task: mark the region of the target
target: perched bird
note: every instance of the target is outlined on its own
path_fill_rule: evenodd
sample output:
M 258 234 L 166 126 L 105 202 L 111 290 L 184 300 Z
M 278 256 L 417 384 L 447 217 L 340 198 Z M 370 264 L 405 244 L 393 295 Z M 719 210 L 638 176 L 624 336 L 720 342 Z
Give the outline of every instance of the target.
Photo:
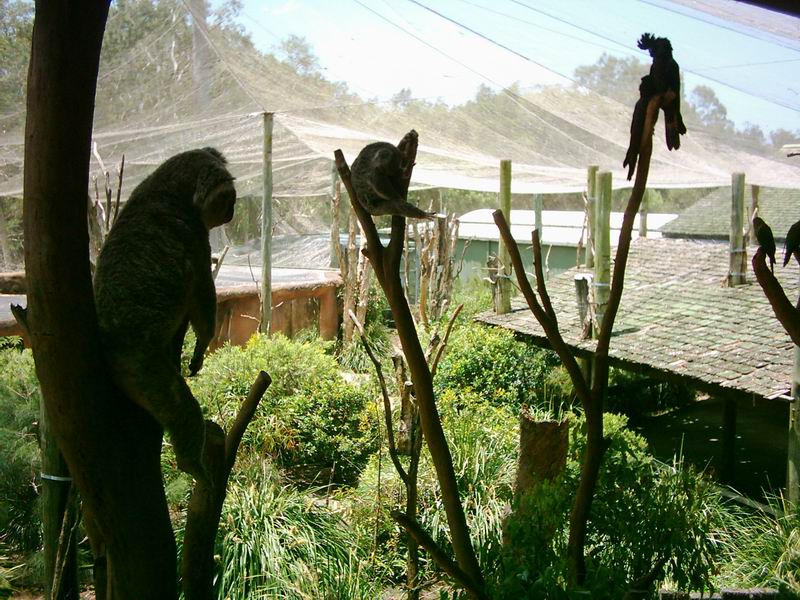
M 765 221 L 759 217 L 754 217 L 752 223 L 760 248 L 768 255 L 770 262 L 770 269 L 774 272 L 775 255 L 776 251 L 776 246 L 771 228 L 767 225 Z
M 433 213 L 427 213 L 406 201 L 403 191 L 403 177 L 405 170 L 404 155 L 396 146 L 387 142 L 374 142 L 363 148 L 353 163 L 351 169 L 351 180 L 359 201 L 366 211 L 373 216 L 386 215 L 399 215 L 415 218 L 433 218 Z M 401 144 L 405 142 L 405 137 Z
M 646 33 L 641 36 L 637 44 L 640 49 L 647 50 L 653 60 L 650 71 L 656 93 L 663 93 L 669 90 L 674 92 L 676 98 L 662 106 L 665 118 L 666 140 L 668 149 L 671 150 L 680 148 L 680 136 L 687 131 L 680 112 L 680 75 L 679 66 L 673 57 L 671 44 L 668 38 L 657 38 L 652 34 Z
M 793 255 L 800 264 L 800 220 L 791 226 L 786 236 L 784 250 L 784 259 L 783 266 L 785 268 Z
M 648 100 L 657 93 L 655 87 L 652 75 L 647 75 L 642 77 L 639 89 L 640 97 L 635 105 L 631 121 L 629 146 L 623 163 L 623 167 L 628 166 L 628 171 L 627 179 L 630 180 L 634 173 L 639 153 L 642 136 L 644 129 Z

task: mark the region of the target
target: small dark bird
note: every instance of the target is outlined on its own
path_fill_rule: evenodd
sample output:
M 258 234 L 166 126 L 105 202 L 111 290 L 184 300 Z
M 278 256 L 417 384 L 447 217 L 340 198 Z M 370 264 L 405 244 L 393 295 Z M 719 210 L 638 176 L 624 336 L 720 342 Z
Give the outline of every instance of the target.
M 776 246 L 771 228 L 767 225 L 765 221 L 759 217 L 754 217 L 752 223 L 760 248 L 768 255 L 770 262 L 770 269 L 774 272 L 775 255 L 776 251 Z
M 400 215 L 413 218 L 432 218 L 435 214 L 426 212 L 407 202 L 403 190 L 403 176 L 406 169 L 405 157 L 397 147 L 387 142 L 375 142 L 364 147 L 351 166 L 351 180 L 359 201 L 366 211 L 373 216 L 388 215 Z
M 639 89 L 640 97 L 635 105 L 631 121 L 629 146 L 623 163 L 623 167 L 628 166 L 628 171 L 627 179 L 630 180 L 634 173 L 637 161 L 645 122 L 647 106 L 649 99 L 656 94 L 655 86 L 651 75 L 647 75 L 642 77 Z
M 785 268 L 793 255 L 800 264 L 800 220 L 790 227 L 785 239 L 783 267 Z
M 680 145 L 680 135 L 687 133 L 680 111 L 680 75 L 679 66 L 673 57 L 671 44 L 668 38 L 657 38 L 652 34 L 646 33 L 641 36 L 637 44 L 640 49 L 647 50 L 653 60 L 649 74 L 653 77 L 653 83 L 657 93 L 663 93 L 670 89 L 675 95 L 675 99 L 662 106 L 664 114 L 667 146 L 669 150 L 678 149 Z

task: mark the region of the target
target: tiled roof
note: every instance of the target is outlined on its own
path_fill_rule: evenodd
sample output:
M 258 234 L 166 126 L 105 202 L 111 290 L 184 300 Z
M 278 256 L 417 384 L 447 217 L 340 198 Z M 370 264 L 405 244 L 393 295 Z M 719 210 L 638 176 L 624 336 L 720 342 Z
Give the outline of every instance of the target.
M 610 345 L 612 363 L 681 376 L 698 387 L 710 391 L 722 389 L 770 398 L 790 392 L 794 345 L 774 316 L 771 308 L 752 272 L 749 262 L 756 247 L 748 249 L 748 284 L 731 288 L 724 285 L 728 264 L 728 244 L 708 241 L 661 239 L 640 239 L 632 242 L 622 299 Z M 575 268 L 548 280 L 548 288 L 565 341 L 576 351 L 593 351 L 594 340 L 582 340 L 574 287 Z M 477 319 L 533 337 L 540 343 L 546 342 L 543 331 L 525 304 L 518 299 L 509 314 L 482 313 Z M 797 292 L 798 266 L 794 260 L 786 269 L 776 268 L 776 274 L 790 298 Z
M 731 187 L 718 188 L 699 200 L 673 220 L 661 227 L 662 234 L 671 237 L 685 237 L 715 239 L 728 239 L 730 230 L 731 196 Z M 771 226 L 776 240 L 783 240 L 791 225 L 800 219 L 800 190 L 783 188 L 761 187 L 759 195 L 759 216 Z M 752 195 L 752 188 L 748 185 L 745 190 L 745 205 L 748 213 Z

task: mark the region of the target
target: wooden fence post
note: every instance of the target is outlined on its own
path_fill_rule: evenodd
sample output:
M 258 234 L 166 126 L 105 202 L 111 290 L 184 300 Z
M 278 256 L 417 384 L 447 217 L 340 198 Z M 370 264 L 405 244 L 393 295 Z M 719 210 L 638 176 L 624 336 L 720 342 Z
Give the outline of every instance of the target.
M 600 336 L 600 328 L 609 298 L 611 277 L 610 264 L 610 223 L 612 184 L 612 172 L 598 172 L 596 176 L 596 186 L 595 221 L 594 226 L 595 272 L 593 284 L 594 290 L 595 316 L 593 329 L 595 339 Z
M 259 325 L 259 331 L 269 335 L 272 316 L 272 299 L 271 270 L 272 262 L 271 249 L 273 221 L 272 216 L 272 195 L 273 189 L 272 156 L 273 113 L 265 112 L 263 116 L 263 184 L 261 234 L 261 254 L 262 262 L 261 285 L 261 317 Z
M 732 201 L 730 227 L 729 249 L 730 258 L 729 263 L 728 286 L 732 287 L 746 283 L 746 250 L 744 238 L 744 226 L 745 204 L 744 199 L 745 173 L 733 173 L 732 178 Z
M 502 270 L 498 279 L 498 300 L 496 308 L 497 314 L 503 314 L 511 312 L 511 284 L 510 277 L 512 268 L 510 256 L 505 244 L 500 240 L 498 244 L 499 258 L 502 266 Z M 500 207 L 508 223 L 511 223 L 511 160 L 502 160 L 500 164 Z
M 794 361 L 792 379 L 792 392 L 793 400 L 789 408 L 789 420 L 786 489 L 787 499 L 794 503 L 795 507 L 800 511 L 800 346 L 794 345 Z
M 599 165 L 590 165 L 587 169 L 587 191 L 586 198 L 587 224 L 588 232 L 586 246 L 586 255 L 585 264 L 587 269 L 594 268 L 594 258 L 595 252 L 594 247 L 595 209 L 597 192 L 596 183 L 596 177 L 599 169 Z

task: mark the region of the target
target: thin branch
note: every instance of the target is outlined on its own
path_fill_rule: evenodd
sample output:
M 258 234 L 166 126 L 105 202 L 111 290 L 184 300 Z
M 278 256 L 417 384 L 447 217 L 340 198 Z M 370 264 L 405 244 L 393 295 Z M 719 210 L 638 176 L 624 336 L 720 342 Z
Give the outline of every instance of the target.
M 246 429 L 255 414 L 257 408 L 264 394 L 272 381 L 270 375 L 264 371 L 260 371 L 250 389 L 247 397 L 240 407 L 236 417 L 232 425 L 225 438 L 225 464 L 228 471 L 232 469 L 238 449 Z
M 509 253 L 519 285 L 531 311 L 544 330 L 551 346 L 557 353 L 572 379 L 576 394 L 586 408 L 591 402 L 591 397 L 589 388 L 574 357 L 565 342 L 557 326 L 550 318 L 540 304 L 526 276 L 519 250 L 517 245 L 511 234 L 509 227 L 501 210 L 497 210 L 492 214 L 504 243 Z
M 363 326 L 351 309 L 349 315 L 359 333 L 362 344 L 364 348 L 375 368 L 382 394 L 383 399 L 385 423 L 387 430 L 388 445 L 390 457 L 395 468 L 404 484 L 408 486 L 408 476 L 399 459 L 396 448 L 392 420 L 392 412 L 390 400 L 385 379 L 382 372 L 382 367 L 380 362 L 374 353 L 367 339 Z
M 482 600 L 489 600 L 487 596 L 473 583 L 469 577 L 423 529 L 415 520 L 410 519 L 402 512 L 393 509 L 390 514 L 393 519 L 408 532 L 408 533 L 421 547 L 425 549 L 438 566 L 461 586 L 476 597 Z
M 649 597 L 650 593 L 650 589 L 655 581 L 661 576 L 662 570 L 668 559 L 665 557 L 660 557 L 654 564 L 650 571 L 632 583 L 629 589 L 622 600 L 635 600 Z
M 553 309 L 549 295 L 547 291 L 543 269 L 542 255 L 541 250 L 540 235 L 538 229 L 532 230 L 532 242 L 534 257 L 534 264 L 537 289 L 542 304 L 547 314 L 551 319 L 556 328 L 558 324 L 556 315 Z
M 648 103 L 634 185 L 624 215 L 619 237 L 613 272 L 611 287 L 595 351 L 595 360 L 601 362 L 601 371 L 608 362 L 608 353 L 613 326 L 621 300 L 624 283 L 626 266 L 631 242 L 633 225 L 645 193 L 652 151 L 652 141 L 655 124 L 658 118 L 658 112 L 664 102 L 671 100 L 675 93 L 670 90 L 664 94 L 655 96 Z M 607 384 L 607 377 L 596 377 L 593 384 L 595 393 L 603 392 Z
M 766 264 L 766 254 L 759 246 L 751 262 L 755 276 L 770 304 L 776 317 L 795 344 L 800 346 L 800 311 L 790 301 L 780 283 Z
M 430 371 L 431 369 L 431 377 L 434 378 L 436 374 L 440 360 L 441 360 L 455 321 L 462 310 L 464 305 L 462 302 L 454 310 L 448 322 L 444 336 L 437 350 L 436 356 L 431 364 Z

